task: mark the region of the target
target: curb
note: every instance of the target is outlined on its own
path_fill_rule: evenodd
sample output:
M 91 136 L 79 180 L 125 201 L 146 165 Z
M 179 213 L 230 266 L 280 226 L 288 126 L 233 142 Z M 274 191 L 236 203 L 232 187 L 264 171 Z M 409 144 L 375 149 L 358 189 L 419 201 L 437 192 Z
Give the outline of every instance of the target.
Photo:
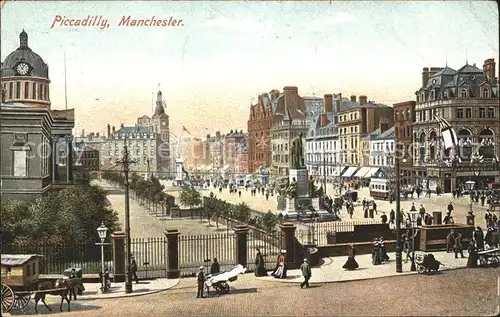
M 101 297 L 95 296 L 84 298 L 78 298 L 78 302 L 79 301 L 100 300 L 113 299 L 129 297 L 134 297 L 153 294 L 164 291 L 168 290 L 176 286 L 180 283 L 180 279 L 175 279 L 175 283 L 168 287 L 159 289 L 152 290 L 147 292 L 126 294 L 126 293 L 122 294 L 116 293 L 118 295 L 114 296 L 105 296 Z
M 325 281 L 309 282 L 309 284 L 314 285 L 340 283 L 359 281 L 369 280 L 374 279 L 378 279 L 396 277 L 407 275 L 419 274 L 418 272 L 406 271 L 408 272 L 397 273 L 397 275 L 366 277 L 356 279 L 352 279 L 332 281 Z M 268 282 L 272 283 L 293 284 L 298 284 L 302 283 L 302 280 L 298 281 L 292 280 L 286 280 L 273 278 L 255 277 L 259 280 Z M 452 268 L 444 268 L 438 271 L 439 272 L 450 270 L 462 269 L 466 269 L 468 267 L 456 267 Z

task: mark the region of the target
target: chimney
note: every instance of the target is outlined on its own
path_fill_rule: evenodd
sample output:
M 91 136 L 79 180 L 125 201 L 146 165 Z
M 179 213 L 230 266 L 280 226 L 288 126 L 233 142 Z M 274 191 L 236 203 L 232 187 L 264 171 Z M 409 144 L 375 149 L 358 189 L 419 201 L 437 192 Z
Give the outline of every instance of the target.
M 325 127 L 327 124 L 327 113 L 323 112 L 322 114 L 321 112 L 321 123 L 320 121 L 321 127 Z
M 495 67 L 495 60 L 492 58 L 491 58 L 484 61 L 483 70 L 488 81 L 493 82 L 494 82 L 496 72 Z
M 431 67 L 429 71 L 429 77 L 431 77 L 438 72 L 444 68 L 436 67 Z
M 99 137 L 100 136 L 100 132 L 97 132 L 96 135 L 96 137 Z
M 430 68 L 426 67 L 424 69 L 423 67 L 422 78 L 422 87 L 425 87 L 427 84 L 429 77 L 429 69 Z
M 123 130 L 124 126 L 124 123 L 121 123 L 120 125 L 120 129 L 121 127 Z
M 220 131 L 216 131 L 216 137 L 218 140 L 221 136 L 221 135 Z
M 298 87 L 292 86 L 285 86 L 283 89 L 286 96 L 287 92 L 289 94 L 298 94 Z
M 325 94 L 324 97 L 324 101 L 323 99 L 324 105 L 324 113 L 332 113 L 333 111 L 333 98 L 332 94 Z
M 113 126 L 112 129 L 112 134 L 115 134 L 115 126 Z
M 111 127 L 109 123 L 107 126 L 107 138 L 110 138 L 111 132 Z
M 85 137 L 85 130 L 83 129 L 82 128 L 81 137 Z
M 363 96 L 359 96 L 359 104 L 362 105 L 366 104 L 367 102 L 367 96 L 361 95 Z
M 89 135 L 89 137 L 92 137 L 90 138 L 94 137 L 95 133 L 94 135 L 94 132 L 91 132 Z
M 341 108 L 341 100 L 337 98 L 335 101 L 335 112 L 338 114 L 340 112 Z
M 381 133 L 382 133 L 388 130 L 389 128 L 389 122 L 388 124 L 387 120 L 382 120 L 379 122 L 379 126 Z
M 356 102 L 356 96 L 355 95 L 351 95 L 350 99 L 352 102 Z

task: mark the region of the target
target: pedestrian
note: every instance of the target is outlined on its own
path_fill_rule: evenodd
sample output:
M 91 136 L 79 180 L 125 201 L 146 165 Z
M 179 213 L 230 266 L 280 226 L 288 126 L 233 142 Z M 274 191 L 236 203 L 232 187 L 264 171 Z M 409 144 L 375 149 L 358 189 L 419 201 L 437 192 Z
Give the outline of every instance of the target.
M 218 262 L 217 258 L 213 258 L 213 262 L 210 269 L 210 274 L 216 274 L 220 272 L 220 264 Z
M 422 204 L 421 205 L 419 211 L 419 213 L 422 219 L 424 219 L 424 216 L 426 212 L 426 210 Z
M 416 208 L 413 202 L 410 209 L 410 211 L 414 212 L 418 210 Z
M 451 214 L 451 213 L 454 209 L 454 207 L 452 203 L 453 202 L 450 202 L 447 208 L 449 214 Z
M 451 229 L 451 230 L 447 236 L 446 239 L 446 251 L 447 253 L 451 252 L 451 251 L 454 247 L 455 233 L 453 229 Z
M 383 224 L 386 224 L 388 219 L 387 220 L 387 216 L 384 211 L 383 214 L 381 216 L 381 220 Z
M 484 235 L 482 230 L 478 225 L 477 227 L 474 231 L 473 235 L 473 239 L 475 242 L 477 250 L 480 251 L 484 250 Z
M 309 280 L 311 277 L 311 269 L 307 260 L 308 259 L 304 259 L 302 264 L 300 267 L 300 269 L 304 278 L 304 280 L 300 285 L 301 289 L 302 288 L 305 286 L 307 288 L 309 288 Z
M 241 194 L 242 194 L 240 189 L 238 192 L 238 194 L 241 199 Z
M 381 262 L 385 261 L 389 261 L 389 257 L 387 254 L 385 243 L 382 236 L 381 238 L 380 236 L 379 241 L 379 254 L 380 260 Z
M 389 222 L 392 227 L 393 229 L 395 225 L 395 211 L 392 209 L 391 209 L 389 218 Z
M 356 253 L 354 245 L 350 245 L 348 251 L 348 258 L 344 265 L 343 266 L 344 269 L 349 270 L 353 270 L 358 268 L 359 266 L 355 259 Z
M 372 264 L 375 265 L 379 265 L 381 264 L 380 251 L 380 247 L 379 243 L 378 238 L 375 238 L 373 242 L 372 259 Z
M 204 284 L 205 280 L 204 267 L 202 266 L 200 266 L 199 271 L 197 275 L 197 298 L 204 298 L 203 291 L 204 293 Z
M 255 272 L 255 276 L 258 277 L 263 276 L 267 276 L 267 271 L 266 271 L 264 259 L 262 254 L 261 253 L 260 249 L 256 248 L 257 254 L 256 253 L 255 263 L 256 267 Z
M 133 255 L 131 257 L 131 262 L 130 269 L 132 276 L 136 282 L 137 285 L 139 283 L 137 275 L 137 270 L 138 268 L 137 263 Z
M 462 235 L 463 234 L 459 233 L 458 234 L 455 238 L 454 249 L 455 255 L 455 259 L 459 258 L 458 257 L 458 253 L 460 253 L 462 259 L 463 257 L 464 259 L 463 251 L 462 242 Z
M 467 268 L 477 268 L 477 251 L 473 241 L 470 241 L 468 248 L 468 253 Z

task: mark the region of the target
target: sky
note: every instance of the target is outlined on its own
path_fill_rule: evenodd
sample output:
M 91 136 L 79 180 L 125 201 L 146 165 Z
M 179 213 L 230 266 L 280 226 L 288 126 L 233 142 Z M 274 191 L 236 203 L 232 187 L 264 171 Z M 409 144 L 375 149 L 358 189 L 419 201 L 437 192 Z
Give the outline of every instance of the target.
M 1 11 L 1 61 L 19 46 L 19 34 L 23 28 L 28 33 L 30 46 L 49 66 L 52 109 L 64 109 L 64 55 L 66 63 L 68 108 L 75 108 L 77 132 L 105 132 L 107 123 L 117 126 L 134 124 L 138 116 L 152 114 L 152 93 L 156 94 L 159 84 L 166 100 L 171 130 L 178 137 L 184 125 L 193 135 L 200 136 L 220 130 L 223 134 L 232 129 L 246 130 L 250 105 L 260 93 L 289 86 L 298 86 L 300 96 L 322 96 L 327 93 L 341 93 L 345 96 L 367 95 L 368 99 L 390 105 L 394 103 L 415 99 L 414 92 L 420 87 L 422 68 L 448 65 L 456 70 L 467 62 L 481 68 L 485 59 L 499 57 L 499 20 L 497 3 L 492 1 L 399 2 L 395 1 L 253 2 L 226 2 L 110 1 L 32 2 L 17 1 L 5 3 Z M 88 16 L 101 16 L 109 22 L 109 28 L 51 26 L 58 15 L 72 19 L 84 19 Z M 130 15 L 132 19 L 183 19 L 181 26 L 131 27 L 119 26 L 120 20 Z

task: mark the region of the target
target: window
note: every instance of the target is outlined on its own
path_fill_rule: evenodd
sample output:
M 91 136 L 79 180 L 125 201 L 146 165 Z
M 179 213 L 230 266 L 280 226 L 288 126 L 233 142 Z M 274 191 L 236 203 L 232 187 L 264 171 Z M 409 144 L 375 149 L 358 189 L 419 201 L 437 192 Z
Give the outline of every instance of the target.
M 495 109 L 493 107 L 489 107 L 488 109 L 487 116 L 489 118 L 495 118 Z
M 479 108 L 479 118 L 486 118 L 486 109 L 484 108 Z
M 9 99 L 12 99 L 13 97 L 13 83 L 11 83 L 13 82 L 9 83 Z
M 44 86 L 45 90 L 45 100 L 48 101 L 49 99 L 49 94 L 48 85 L 46 85 Z
M 20 82 L 16 82 L 16 99 L 20 99 L 21 88 L 21 84 Z
M 448 97 L 448 90 L 445 90 L 443 93 L 443 98 L 447 99 Z
M 465 117 L 467 118 L 471 118 L 472 116 L 472 108 L 466 108 L 465 111 Z
M 456 118 L 460 118 L 458 119 L 464 118 L 464 112 L 463 108 L 458 108 L 456 111 Z
M 36 99 L 36 83 L 33 83 L 32 86 L 32 99 Z
M 27 155 L 26 151 L 15 151 L 13 152 L 14 158 L 14 164 L 13 176 L 24 177 L 26 177 L 27 171 Z
M 435 100 L 435 91 L 433 90 L 432 89 L 430 98 L 431 102 L 433 100 Z
M 489 92 L 487 88 L 484 88 L 482 92 L 482 98 L 489 98 Z
M 461 98 L 466 98 L 467 96 L 467 89 L 462 89 L 461 92 Z
M 38 99 L 41 100 L 42 100 L 42 86 L 40 83 L 38 86 Z
M 29 83 L 27 82 L 25 82 L 24 89 L 24 99 L 28 99 L 29 97 Z
M 26 267 L 26 276 L 29 276 L 27 277 L 31 276 L 31 269 L 30 271 L 31 266 L 29 263 Z

